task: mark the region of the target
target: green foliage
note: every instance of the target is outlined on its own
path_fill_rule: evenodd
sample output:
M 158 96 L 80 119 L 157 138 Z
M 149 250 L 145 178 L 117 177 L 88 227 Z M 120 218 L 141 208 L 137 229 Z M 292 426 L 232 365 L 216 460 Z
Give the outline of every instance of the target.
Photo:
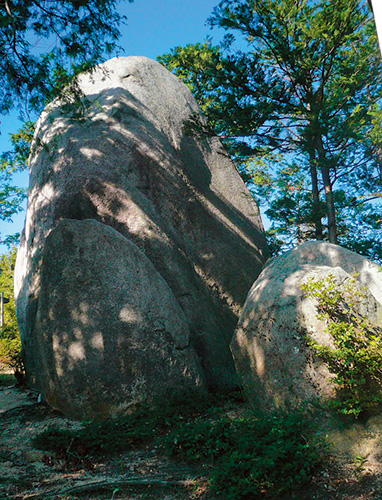
M 346 191 L 342 189 L 338 189 L 335 193 L 335 200 L 337 208 L 338 231 L 339 239 L 341 245 L 374 261 L 382 263 L 382 203 L 373 203 L 367 202 L 369 198 L 365 195 L 363 200 L 356 196 L 356 192 Z
M 28 165 L 28 160 L 30 152 L 30 149 L 35 130 L 35 123 L 31 121 L 26 121 L 17 133 L 10 134 L 11 143 L 13 148 L 12 152 L 5 152 L 0 157 L 0 171 L 15 172 L 27 169 Z
M 237 414 L 241 403 L 234 394 L 224 397 L 203 397 L 190 394 L 153 405 L 139 405 L 127 415 L 102 422 L 88 422 L 79 432 L 49 429 L 35 438 L 34 445 L 44 450 L 50 450 L 67 460 L 94 455 L 105 455 L 147 444 L 156 444 L 162 452 L 181 460 L 209 465 L 211 471 L 210 488 L 213 492 L 222 493 L 227 500 L 272 497 L 297 488 L 310 480 L 314 471 L 320 462 L 323 450 L 322 443 L 316 436 L 314 427 L 304 414 L 285 415 L 279 414 L 270 417 L 228 416 Z
M 333 342 L 333 346 L 321 345 L 309 335 L 308 344 L 327 364 L 338 390 L 338 398 L 330 405 L 340 413 L 353 415 L 357 417 L 363 412 L 378 405 L 382 400 L 382 329 L 374 325 L 365 317 L 361 313 L 361 305 L 366 299 L 366 289 L 358 286 L 355 276 L 340 285 L 332 274 L 319 280 L 312 278 L 301 286 L 307 296 L 316 300 L 318 309 L 317 317 L 327 323 L 326 330 Z
M 228 499 L 256 498 L 273 497 L 300 487 L 311 479 L 313 472 L 320 462 L 321 443 L 315 435 L 311 422 L 307 424 L 306 415 L 296 414 L 277 414 L 260 418 L 252 416 L 229 418 L 225 416 L 217 419 L 206 419 L 202 417 L 175 430 L 161 442 L 170 455 L 189 461 L 206 461 L 214 465 L 211 478 L 211 491 L 222 494 Z
M 354 473 L 357 480 L 360 480 L 362 476 L 366 469 L 366 466 L 369 461 L 368 458 L 370 454 L 369 452 L 367 455 L 357 455 L 354 460 Z
M 0 156 L 0 220 L 8 222 L 12 220 L 13 215 L 14 215 L 22 210 L 22 204 L 27 195 L 26 189 L 20 188 L 13 185 L 13 173 L 28 169 L 28 160 L 35 127 L 35 123 L 27 120 L 16 134 L 10 134 L 11 143 L 13 148 L 11 151 L 3 152 Z M 19 234 L 8 236 L 3 239 L 0 239 L 0 243 L 4 243 L 9 245 L 17 243 L 19 238 Z
M 314 204 L 312 194 L 307 186 L 300 184 L 301 178 L 293 173 L 287 185 L 283 185 L 284 180 L 281 170 L 278 179 L 274 180 L 270 201 L 265 213 L 272 222 L 272 226 L 267 233 L 268 241 L 276 249 L 272 252 L 273 256 L 281 251 L 288 250 L 305 241 L 316 239 L 316 227 L 317 219 L 325 220 L 325 206 L 322 200 Z M 337 217 L 338 240 L 341 245 L 376 262 L 382 262 L 382 204 L 373 204 L 359 198 L 343 189 L 337 189 L 334 194 Z M 322 236 L 327 239 L 327 233 L 325 229 Z
M 173 396 L 166 401 L 162 401 L 151 405 L 147 404 L 138 405 L 132 409 L 130 413 L 117 418 L 104 421 L 87 421 L 79 432 L 51 429 L 38 436 L 34 442 L 38 448 L 54 451 L 61 454 L 70 446 L 71 453 L 82 455 L 97 455 L 122 451 L 154 440 L 157 435 L 168 431 L 180 422 L 193 418 L 213 408 L 215 401 L 197 394 L 188 394 L 175 397 Z
M 194 45 L 190 44 L 184 47 L 176 47 L 171 53 L 158 57 L 158 61 L 179 77 L 190 89 L 201 105 L 202 111 L 214 111 L 213 97 L 205 95 L 207 90 L 212 94 L 216 82 L 216 78 L 224 68 L 222 58 L 221 48 L 212 45 L 211 39 L 208 38 L 204 44 L 198 43 Z M 209 117 L 211 122 L 211 115 Z
M 117 0 L 99 0 L 79 1 L 70 0 L 42 2 L 35 0 L 6 0 L 0 4 L 0 73 L 2 77 L 2 88 L 0 92 L 0 112 L 5 113 L 18 104 L 24 109 L 25 104 L 34 111 L 40 111 L 43 104 L 55 97 L 62 89 L 72 82 L 74 76 L 81 72 L 90 68 L 100 61 L 105 54 L 110 54 L 115 48 L 120 33 L 118 27 L 123 18 L 116 12 Z M 44 45 L 40 42 L 44 40 L 50 42 Z M 44 51 L 44 47 L 49 47 L 48 51 Z
M 16 316 L 16 309 L 13 290 L 14 284 L 14 272 L 17 250 L 15 247 L 10 250 L 8 254 L 5 254 L 0 257 L 0 291 L 4 292 L 4 296 L 9 299 L 9 303 L 5 304 L 4 309 L 4 326 L 0 330 L 0 362 L 12 368 L 18 373 L 23 373 L 23 365 L 21 357 L 21 343 Z
M 259 200 L 266 199 L 270 204 L 268 216 L 273 223 L 271 229 L 274 248 L 285 249 L 306 239 L 326 239 L 350 247 L 357 241 L 357 250 L 373 258 L 382 259 L 380 230 L 381 210 L 366 202 L 371 195 L 382 191 L 380 126 L 381 118 L 380 100 L 382 80 L 381 62 L 373 17 L 366 3 L 358 0 L 222 0 L 214 10 L 209 22 L 211 26 L 223 28 L 227 33 L 221 46 L 213 46 L 210 42 L 177 48 L 158 59 L 189 85 L 206 115 L 208 124 L 201 130 L 208 135 L 218 134 L 238 162 L 243 177 Z M 236 37 L 240 42 L 240 51 L 235 48 Z M 371 217 L 362 217 L 365 208 Z M 361 199 L 365 202 L 361 207 L 357 206 Z M 256 165 L 251 175 L 251 163 Z M 258 165 L 263 175 L 258 176 Z M 285 171 L 289 172 L 286 184 Z
M 18 372 L 22 373 L 24 371 L 23 366 L 21 355 L 21 341 L 18 332 L 16 334 L 13 329 L 8 327 L 2 327 L 0 335 L 0 362 L 5 365 L 13 369 Z
M 15 385 L 16 380 L 14 376 L 11 374 L 4 373 L 0 373 L 0 387 Z

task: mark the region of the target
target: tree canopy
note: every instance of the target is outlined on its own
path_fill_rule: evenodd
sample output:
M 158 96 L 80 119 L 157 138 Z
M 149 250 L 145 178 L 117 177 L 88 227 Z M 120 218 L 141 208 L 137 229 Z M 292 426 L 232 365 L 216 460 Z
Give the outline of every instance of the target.
M 356 0 L 222 0 L 214 10 L 209 21 L 211 25 L 223 28 L 227 33 L 221 46 L 214 46 L 209 42 L 176 48 L 159 59 L 188 84 L 205 111 L 208 123 L 193 126 L 201 133 L 211 133 L 214 128 L 238 159 L 245 179 L 250 182 L 260 198 L 268 197 L 269 207 L 268 214 L 273 223 L 272 231 L 281 246 L 287 244 L 289 237 L 295 243 L 307 238 L 326 239 L 337 242 L 375 258 L 382 258 L 381 246 L 375 231 L 381 227 L 381 210 L 365 201 L 381 190 L 381 141 L 380 137 L 382 69 L 373 18 L 367 2 Z
M 22 203 L 26 197 L 26 190 L 14 185 L 13 174 L 21 171 L 27 169 L 30 148 L 34 133 L 35 125 L 33 121 L 26 121 L 17 133 L 10 134 L 11 143 L 13 150 L 4 152 L 0 156 L 0 221 L 11 222 L 14 215 L 22 210 Z M 19 237 L 19 233 L 6 236 L 0 241 L 8 245 L 16 243 Z
M 0 72 L 2 83 L 0 90 L 0 113 L 4 114 L 16 106 L 25 111 L 41 111 L 41 107 L 59 93 L 63 87 L 72 81 L 72 77 L 81 71 L 88 69 L 98 63 L 105 54 L 110 54 L 115 48 L 120 33 L 118 27 L 123 19 L 116 11 L 117 0 L 3 0 L 0 4 Z
M 26 195 L 24 190 L 13 185 L 13 173 L 26 169 L 35 124 L 30 119 L 41 111 L 45 104 L 60 94 L 65 87 L 68 91 L 69 100 L 72 106 L 78 101 L 72 97 L 79 97 L 74 78 L 78 73 L 89 70 L 118 48 L 119 28 L 124 19 L 117 11 L 118 0 L 2 0 L 0 4 L 0 75 L 2 84 L 0 88 L 0 114 L 5 115 L 15 108 L 19 110 L 20 118 L 26 121 L 18 132 L 11 134 L 12 151 L 5 152 L 0 155 L 0 221 L 10 221 L 15 213 L 21 210 L 21 204 Z M 5 238 L 2 242 L 11 243 L 17 240 L 17 235 Z

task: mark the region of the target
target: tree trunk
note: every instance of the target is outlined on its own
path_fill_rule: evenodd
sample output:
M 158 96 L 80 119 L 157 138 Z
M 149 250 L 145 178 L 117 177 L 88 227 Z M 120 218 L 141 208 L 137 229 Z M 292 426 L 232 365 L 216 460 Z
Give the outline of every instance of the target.
M 323 229 L 322 222 L 320 214 L 320 204 L 319 193 L 318 180 L 317 169 L 316 165 L 315 152 L 313 148 L 309 148 L 309 158 L 310 170 L 312 189 L 312 194 L 313 202 L 312 207 L 314 220 L 316 239 L 319 240 L 323 240 Z
M 328 221 L 328 232 L 329 242 L 336 244 L 338 243 L 337 234 L 336 212 L 335 211 L 334 196 L 331 183 L 330 176 L 330 171 L 328 167 L 322 164 L 321 169 L 325 192 L 326 208 L 327 217 Z
M 328 223 L 328 238 L 330 243 L 338 244 L 337 232 L 336 213 L 335 209 L 334 196 L 332 185 L 330 177 L 330 170 L 323 145 L 321 136 L 319 136 L 316 141 L 319 162 L 319 166 L 321 171 L 324 187 L 325 193 L 326 208 L 326 212 Z

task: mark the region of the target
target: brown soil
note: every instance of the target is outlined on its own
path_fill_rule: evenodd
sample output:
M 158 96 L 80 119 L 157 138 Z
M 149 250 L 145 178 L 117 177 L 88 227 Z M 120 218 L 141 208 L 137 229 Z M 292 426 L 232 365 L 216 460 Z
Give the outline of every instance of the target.
M 106 458 L 69 463 L 33 448 L 31 440 L 35 435 L 52 426 L 71 429 L 77 428 L 82 424 L 66 418 L 37 401 L 37 394 L 14 387 L 0 387 L 0 499 L 27 500 L 47 499 L 62 500 L 183 500 L 208 498 L 208 467 L 191 467 L 186 464 L 172 461 L 158 454 L 155 449 L 146 448 Z M 377 453 L 368 455 L 368 460 L 357 472 L 357 464 L 346 440 L 338 444 L 330 464 L 320 471 L 307 489 L 285 497 L 280 500 L 382 500 L 382 469 Z M 376 436 L 369 428 L 356 434 L 352 431 L 350 440 L 358 440 L 364 444 L 375 443 Z

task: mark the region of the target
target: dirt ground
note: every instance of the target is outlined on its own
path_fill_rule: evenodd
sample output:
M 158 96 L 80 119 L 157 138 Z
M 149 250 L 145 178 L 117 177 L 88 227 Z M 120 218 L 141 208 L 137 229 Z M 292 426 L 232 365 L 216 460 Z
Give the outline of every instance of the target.
M 208 467 L 193 467 L 161 457 L 155 449 L 146 448 L 95 461 L 89 460 L 73 464 L 68 464 L 55 457 L 33 448 L 31 440 L 35 435 L 52 426 L 71 429 L 80 427 L 81 423 L 66 418 L 38 402 L 38 395 L 30 391 L 7 385 L 0 387 L 0 500 L 27 500 L 43 499 L 66 500 L 191 500 L 208 498 Z M 351 428 L 343 438 L 333 437 L 333 442 L 337 440 L 335 452 L 324 469 L 319 472 L 308 488 L 285 497 L 280 500 L 382 500 L 382 466 L 379 460 L 380 439 L 379 430 L 381 422 L 377 421 L 355 430 Z M 353 455 L 358 451 L 362 455 Z

